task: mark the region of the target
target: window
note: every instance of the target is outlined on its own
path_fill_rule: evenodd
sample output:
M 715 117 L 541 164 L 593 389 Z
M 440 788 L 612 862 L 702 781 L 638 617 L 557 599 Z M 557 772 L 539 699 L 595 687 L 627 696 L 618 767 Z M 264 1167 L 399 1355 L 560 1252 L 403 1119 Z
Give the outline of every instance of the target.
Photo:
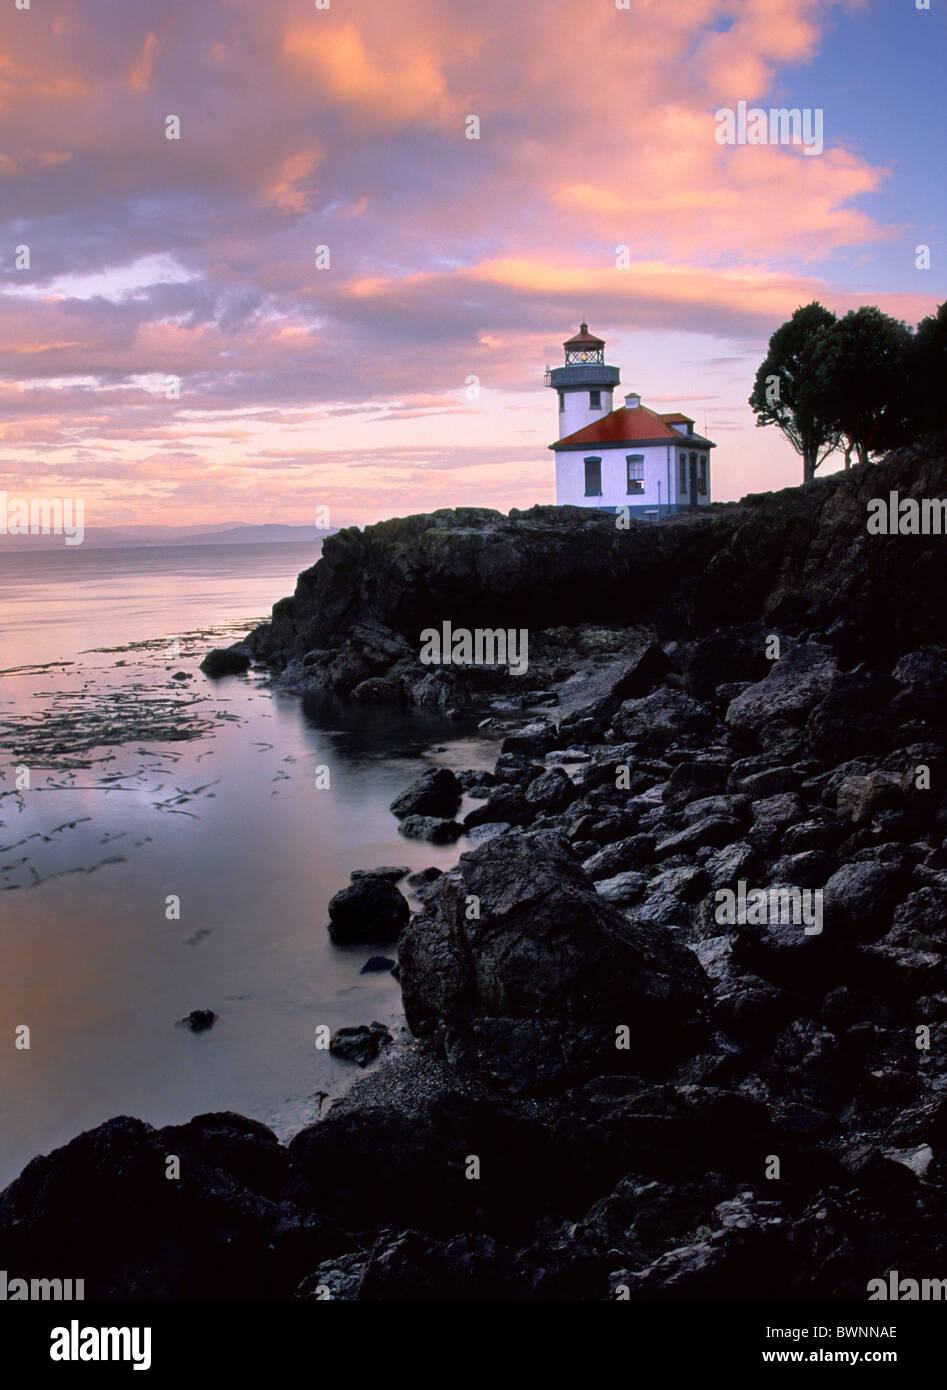
M 559 403 L 559 411 L 562 412 L 565 410 L 565 392 L 560 390 L 558 393 Z
M 585 496 L 602 496 L 601 469 L 601 458 L 590 457 L 584 460 L 585 468 Z
M 596 390 L 590 390 L 590 409 L 601 409 L 601 389 Z
M 636 454 L 626 456 L 627 470 L 627 490 L 628 494 L 644 492 L 644 455 Z
M 680 466 L 679 479 L 679 492 L 686 494 L 687 490 L 687 455 L 683 453 L 679 457 Z
M 708 495 L 708 459 L 706 455 L 701 455 L 699 462 L 698 485 L 698 490 L 701 495 Z

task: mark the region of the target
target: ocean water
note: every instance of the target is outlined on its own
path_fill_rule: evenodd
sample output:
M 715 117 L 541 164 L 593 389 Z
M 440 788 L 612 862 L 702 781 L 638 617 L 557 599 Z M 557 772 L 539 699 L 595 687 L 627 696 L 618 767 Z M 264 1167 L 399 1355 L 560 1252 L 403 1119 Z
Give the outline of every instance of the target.
M 311 545 L 275 544 L 3 553 L 0 565 L 0 1186 L 31 1158 L 116 1114 L 132 1114 L 160 1126 L 206 1111 L 230 1108 L 262 1120 L 286 1138 L 318 1116 L 325 1094 L 336 1094 L 359 1072 L 314 1046 L 315 1027 L 398 1020 L 401 996 L 391 975 L 358 973 L 369 955 L 392 947 L 333 947 L 326 934 L 327 902 L 358 867 L 451 865 L 465 846 L 436 847 L 403 839 L 387 804 L 428 765 L 492 766 L 497 748 L 476 732 L 474 717 L 459 725 L 436 711 L 381 712 L 275 691 L 256 675 L 211 682 L 197 668 L 207 648 L 236 640 L 294 586 L 296 574 L 317 558 Z M 215 1027 L 198 1035 L 175 1023 L 198 1007 L 220 1015 Z M 22 1024 L 29 1028 L 29 1050 L 15 1046 Z

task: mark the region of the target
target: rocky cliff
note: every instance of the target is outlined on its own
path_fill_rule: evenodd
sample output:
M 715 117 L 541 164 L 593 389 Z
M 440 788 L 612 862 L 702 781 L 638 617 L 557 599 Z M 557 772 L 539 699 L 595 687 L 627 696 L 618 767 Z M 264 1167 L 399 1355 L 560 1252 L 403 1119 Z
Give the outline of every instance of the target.
M 652 523 L 633 521 L 621 527 L 614 515 L 573 508 L 538 507 L 506 516 L 483 509 L 445 510 L 342 531 L 326 540 L 320 561 L 299 576 L 295 593 L 274 605 L 272 618 L 227 655 L 213 654 L 207 665 L 213 674 L 245 666 L 251 658 L 268 664 L 285 683 L 355 695 L 356 700 L 459 704 L 499 690 L 514 693 L 548 684 L 564 654 L 558 632 L 587 625 L 648 627 L 659 639 L 690 639 L 745 622 L 778 623 L 793 631 L 842 623 L 865 646 L 865 658 L 883 662 L 902 646 L 940 639 L 939 595 L 947 575 L 941 538 L 867 535 L 867 503 L 896 491 L 901 498 L 947 496 L 947 461 L 919 448 L 807 485 Z M 530 638 L 531 675 L 517 685 L 496 670 L 434 671 L 418 662 L 421 630 L 446 620 L 464 628 L 527 628 Z
M 947 497 L 945 460 L 919 451 L 801 489 L 623 532 L 611 518 L 548 508 L 506 518 L 483 512 L 442 513 L 339 534 L 250 645 L 286 677 L 375 699 L 432 697 L 411 645 L 427 624 L 527 625 L 538 634 L 547 711 L 506 735 L 492 772 L 429 771 L 391 805 L 403 826 L 437 841 L 467 836 L 456 867 L 413 876 L 421 909 L 410 915 L 390 868 L 360 875 L 328 905 L 334 940 L 396 942 L 409 1038 L 319 1121 L 285 1147 L 260 1123 L 214 1114 L 164 1131 L 121 1117 L 32 1162 L 0 1198 L 0 1261 L 19 1272 L 84 1271 L 92 1297 L 326 1297 L 357 1300 L 857 1299 L 892 1270 L 939 1277 L 947 1268 L 947 636 L 941 612 L 947 535 L 869 535 L 865 522 L 871 498 Z M 433 698 L 476 698 L 487 689 L 456 680 Z M 186 1181 L 165 1181 L 166 1152 L 184 1155 Z

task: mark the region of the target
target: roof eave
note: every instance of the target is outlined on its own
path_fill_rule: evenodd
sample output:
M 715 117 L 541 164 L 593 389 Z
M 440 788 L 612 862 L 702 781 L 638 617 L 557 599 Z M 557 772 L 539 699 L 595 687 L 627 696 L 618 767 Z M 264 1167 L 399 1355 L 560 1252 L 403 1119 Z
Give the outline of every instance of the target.
M 690 436 L 676 435 L 672 438 L 666 437 L 645 439 L 623 440 L 590 441 L 571 443 L 568 438 L 546 446 L 553 451 L 574 451 L 594 449 L 642 447 L 651 447 L 669 445 L 676 447 L 682 442 L 702 448 L 716 448 L 716 443 L 703 437 L 694 435 Z

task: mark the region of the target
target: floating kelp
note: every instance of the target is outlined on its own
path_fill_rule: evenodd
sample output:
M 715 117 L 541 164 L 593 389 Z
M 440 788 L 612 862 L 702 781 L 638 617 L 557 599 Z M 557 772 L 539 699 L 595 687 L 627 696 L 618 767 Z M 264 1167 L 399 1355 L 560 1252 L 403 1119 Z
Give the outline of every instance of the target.
M 32 768 L 85 769 L 102 759 L 88 756 L 96 751 L 144 740 L 154 743 L 177 743 L 211 736 L 221 720 L 237 720 L 237 716 L 215 709 L 199 709 L 209 704 L 209 697 L 182 693 L 180 698 L 137 689 L 89 689 L 49 693 L 47 706 L 16 715 L 0 714 L 0 745 L 17 760 Z

